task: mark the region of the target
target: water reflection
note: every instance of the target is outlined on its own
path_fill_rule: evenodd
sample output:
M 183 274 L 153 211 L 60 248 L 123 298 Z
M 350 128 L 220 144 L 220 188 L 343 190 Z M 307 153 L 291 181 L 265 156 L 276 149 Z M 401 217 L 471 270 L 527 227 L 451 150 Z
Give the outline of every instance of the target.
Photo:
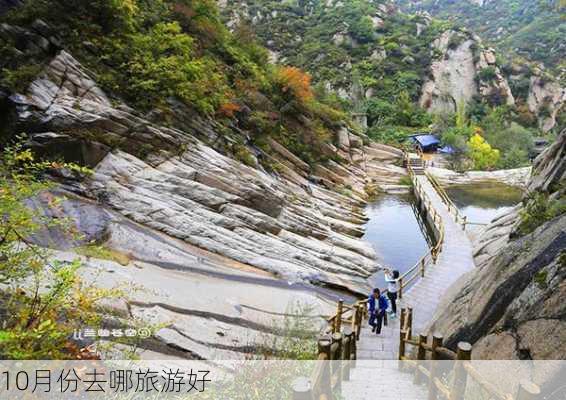
M 413 195 L 382 195 L 374 202 L 369 204 L 366 209 L 367 215 L 370 219 L 366 226 L 366 232 L 364 237 L 375 249 L 382 263 L 398 270 L 402 273 L 412 267 L 428 250 L 431 235 L 423 228 L 424 224 L 418 219 L 419 215 L 413 207 L 414 201 Z M 369 279 L 373 286 L 384 287 L 384 278 L 382 272 L 378 272 Z
M 522 197 L 522 191 L 517 188 L 501 184 L 476 184 L 472 185 L 453 186 L 446 189 L 449 196 L 464 215 L 468 216 L 468 221 L 486 224 L 492 221 L 495 217 L 512 208 L 520 202 Z

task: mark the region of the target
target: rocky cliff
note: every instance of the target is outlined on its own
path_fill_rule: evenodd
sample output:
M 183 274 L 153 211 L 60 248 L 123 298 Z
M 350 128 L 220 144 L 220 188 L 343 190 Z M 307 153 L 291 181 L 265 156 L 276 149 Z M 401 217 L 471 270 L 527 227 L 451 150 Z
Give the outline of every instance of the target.
M 450 291 L 436 315 L 432 330 L 443 332 L 448 339 L 449 346 L 454 346 L 459 341 L 468 341 L 474 344 L 474 358 L 483 359 L 564 359 L 566 355 L 565 304 L 563 300 L 566 293 L 565 275 L 566 271 L 566 216 L 564 212 L 564 187 L 566 180 L 566 132 L 563 132 L 552 146 L 537 158 L 523 205 L 493 221 L 478 239 L 475 251 L 477 268 L 459 281 Z M 528 231 L 522 229 L 527 219 L 533 219 L 537 219 Z M 544 208 L 545 212 L 536 214 L 535 207 Z
M 61 46 L 56 37 L 43 34 L 50 28 L 38 20 L 34 31 L 3 24 L 1 34 L 15 36 L 22 53 L 31 51 L 51 58 L 23 92 L 1 92 L 2 141 L 20 132 L 28 132 L 30 145 L 41 155 L 74 161 L 90 166 L 94 172 L 85 182 L 56 177 L 58 189 L 35 202 L 46 214 L 58 218 L 69 217 L 83 238 L 77 243 L 62 232 L 45 232 L 35 240 L 54 249 L 53 257 L 64 260 L 82 257 L 85 264 L 84 273 L 104 285 L 120 285 L 135 288 L 128 303 L 111 305 L 122 315 L 167 325 L 151 341 L 143 343 L 144 357 L 232 358 L 255 352 L 276 336 L 277 328 L 288 315 L 300 312 L 296 305 L 311 307 L 314 326 L 333 309 L 338 292 L 345 296 L 364 294 L 370 289 L 366 280 L 380 265 L 374 249 L 361 238 L 366 220 L 363 210 L 369 190 L 396 184 L 405 171 L 395 165 L 401 158 L 400 150 L 368 142 L 344 125 L 336 130 L 336 146 L 329 143 L 326 148 L 337 161 L 309 165 L 271 138 L 271 155 L 248 142 L 245 147 L 256 161 L 244 163 L 227 151 L 227 130 L 213 119 L 198 114 L 172 99 L 167 127 L 157 110 L 143 114 L 105 92 L 98 84 L 94 75 Z M 74 246 L 94 244 L 126 256 L 127 261 L 121 264 L 95 255 L 85 258 L 75 253 Z M 267 156 L 276 167 L 270 173 L 257 160 Z M 61 207 L 50 207 L 52 197 L 61 197 Z M 244 133 L 233 127 L 232 138 Z
M 431 77 L 424 84 L 420 101 L 421 106 L 434 113 L 454 113 L 460 104 L 469 104 L 476 95 L 486 99 L 493 104 L 515 105 L 515 101 L 507 80 L 502 74 L 496 62 L 496 57 L 493 49 L 483 49 L 479 37 L 455 31 L 446 31 L 436 40 L 432 43 L 433 61 L 430 68 Z
M 534 61 L 542 62 L 549 68 L 553 69 L 564 78 L 564 67 L 563 63 L 566 47 L 562 38 L 561 18 L 564 12 L 564 4 L 552 1 L 544 2 L 534 2 L 527 0 L 464 0 L 460 1 L 442 0 L 398 0 L 394 1 L 406 12 L 427 11 L 436 17 L 454 20 L 479 34 L 486 41 L 491 45 L 495 45 L 502 54 L 518 54 Z

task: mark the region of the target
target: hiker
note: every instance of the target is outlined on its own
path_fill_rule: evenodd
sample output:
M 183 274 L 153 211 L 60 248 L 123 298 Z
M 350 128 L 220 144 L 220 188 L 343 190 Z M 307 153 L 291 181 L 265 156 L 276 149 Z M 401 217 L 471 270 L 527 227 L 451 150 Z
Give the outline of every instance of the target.
M 381 294 L 379 289 L 375 288 L 370 296 L 368 300 L 368 309 L 370 316 L 369 321 L 369 325 L 372 326 L 372 331 L 379 335 L 381 332 L 382 324 L 388 305 L 387 299 Z
M 399 285 L 399 271 L 390 269 L 385 269 L 385 280 L 388 284 L 387 296 L 390 302 L 391 306 L 391 318 L 396 318 L 397 307 L 396 303 L 398 295 Z

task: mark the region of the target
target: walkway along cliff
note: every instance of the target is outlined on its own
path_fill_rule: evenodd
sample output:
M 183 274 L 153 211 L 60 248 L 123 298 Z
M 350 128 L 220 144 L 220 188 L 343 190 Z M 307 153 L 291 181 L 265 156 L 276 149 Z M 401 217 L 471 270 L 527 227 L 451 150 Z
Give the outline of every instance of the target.
M 517 375 L 515 381 L 502 384 L 486 374 L 484 365 L 474 365 L 471 361 L 474 347 L 466 341 L 460 341 L 455 346 L 445 340 L 443 334 L 430 324 L 434 312 L 438 306 L 441 295 L 461 277 L 475 272 L 470 240 L 465 234 L 466 218 L 461 216 L 442 188 L 425 171 L 419 156 L 407 154 L 406 162 L 420 206 L 428 215 L 430 221 L 434 226 L 438 242 L 415 266 L 401 277 L 401 292 L 403 306 L 398 323 L 395 319 L 380 335 L 374 335 L 367 326 L 367 301 L 360 301 L 352 305 L 345 305 L 343 301 L 339 301 L 336 313 L 328 319 L 329 326 L 319 341 L 318 363 L 310 378 L 297 379 L 294 386 L 294 400 L 331 399 L 338 393 L 345 399 L 365 399 L 380 392 L 385 398 L 427 398 L 466 399 L 467 385 L 475 385 L 492 398 L 524 400 L 537 398 L 541 393 L 541 387 L 531 380 L 520 380 L 525 371 Z M 539 159 L 536 166 L 547 165 L 547 175 L 556 176 L 556 166 L 548 168 L 548 163 Z M 388 362 L 378 364 L 373 360 L 396 359 L 400 361 L 399 365 Z M 436 364 L 440 360 L 453 360 L 454 364 Z M 557 152 L 556 146 L 553 153 L 563 156 L 561 149 Z M 449 380 L 441 379 L 442 374 L 448 374 Z M 549 376 L 545 376 L 539 382 L 544 384 Z M 376 374 L 389 379 L 375 379 Z M 412 372 L 412 377 L 399 371 Z M 406 289 L 411 281 L 417 281 Z M 418 313 L 423 314 L 417 320 Z M 393 378 L 396 385 L 391 384 Z

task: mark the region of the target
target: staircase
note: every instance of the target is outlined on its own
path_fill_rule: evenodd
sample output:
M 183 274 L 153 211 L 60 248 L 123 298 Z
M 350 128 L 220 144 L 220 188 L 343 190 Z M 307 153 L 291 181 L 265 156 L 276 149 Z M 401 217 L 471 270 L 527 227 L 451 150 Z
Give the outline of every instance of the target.
M 425 400 L 429 397 L 425 386 L 418 385 L 414 383 L 412 374 L 401 372 L 398 366 L 398 361 L 381 361 L 357 360 L 355 369 L 351 369 L 350 380 L 342 383 L 341 399 L 348 400 L 373 400 L 377 399 L 384 400 Z
M 354 367 L 350 373 L 350 380 L 342 382 L 341 399 L 348 400 L 401 399 L 422 400 L 427 399 L 426 388 L 414 384 L 412 375 L 400 371 L 398 365 L 399 334 L 400 330 L 399 318 L 389 318 L 388 325 L 383 327 L 380 335 L 373 333 L 366 320 L 360 332 L 360 339 L 357 345 L 357 360 Z
M 407 168 L 411 170 L 416 175 L 424 175 L 425 167 L 425 166 L 424 162 L 420 156 L 414 154 L 410 154 L 407 163 L 408 163 Z

